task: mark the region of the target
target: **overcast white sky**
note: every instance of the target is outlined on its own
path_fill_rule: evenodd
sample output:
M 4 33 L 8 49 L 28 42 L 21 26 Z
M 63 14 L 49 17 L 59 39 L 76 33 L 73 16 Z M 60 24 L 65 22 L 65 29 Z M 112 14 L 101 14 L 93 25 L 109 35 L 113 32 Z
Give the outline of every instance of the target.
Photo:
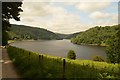
M 54 32 L 68 34 L 83 31 L 88 29 L 92 27 L 99 26 L 114 25 L 118 24 L 118 2 L 56 2 L 52 1 L 54 2 L 23 2 L 23 3 L 22 7 L 23 11 L 21 14 L 21 21 L 18 22 L 13 20 L 10 20 L 11 23 L 14 24 L 28 25 L 28 26 L 44 28 Z

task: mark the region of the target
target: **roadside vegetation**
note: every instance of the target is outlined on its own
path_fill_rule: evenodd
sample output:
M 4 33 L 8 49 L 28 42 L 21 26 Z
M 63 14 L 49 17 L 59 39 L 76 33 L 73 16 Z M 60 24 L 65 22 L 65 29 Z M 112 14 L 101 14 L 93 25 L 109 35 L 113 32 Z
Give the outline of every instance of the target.
M 104 62 L 99 62 L 88 60 L 77 60 L 79 59 L 73 60 L 65 58 L 50 56 L 48 55 L 35 53 L 18 48 L 10 46 L 7 49 L 8 52 L 11 59 L 12 60 L 13 60 L 16 67 L 19 72 L 23 77 L 24 78 L 35 78 L 33 79 L 40 78 L 64 78 L 68 80 L 74 79 L 87 78 L 85 79 L 95 78 L 96 80 L 108 78 L 117 79 L 119 78 L 119 70 L 120 68 L 118 64 L 112 64 Z M 65 60 L 65 65 L 63 65 L 63 60 Z

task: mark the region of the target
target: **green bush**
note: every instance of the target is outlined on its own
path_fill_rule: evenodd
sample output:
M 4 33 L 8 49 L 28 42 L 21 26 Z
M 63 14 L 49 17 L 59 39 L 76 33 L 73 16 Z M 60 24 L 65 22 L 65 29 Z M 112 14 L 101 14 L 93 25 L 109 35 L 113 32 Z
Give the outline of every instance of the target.
M 65 58 L 58 57 L 35 53 L 18 48 L 10 46 L 10 47 L 7 48 L 7 50 L 11 60 L 14 60 L 14 63 L 16 68 L 20 74 L 21 74 L 23 78 L 32 78 L 34 80 L 41 80 L 42 78 L 46 79 L 45 78 L 57 79 L 55 80 L 60 79 L 62 80 L 63 76 L 63 59 L 65 59 L 65 79 L 68 80 L 79 80 L 81 77 L 82 79 L 84 78 L 92 80 L 93 79 L 97 80 L 99 77 L 99 80 L 105 80 L 102 78 L 111 78 L 106 76 L 111 76 L 117 78 L 117 73 L 119 73 L 119 69 L 118 64 L 109 64 L 105 62 L 97 62 L 89 60 L 72 60 Z M 39 78 L 41 79 L 38 79 Z
M 75 60 L 76 59 L 76 55 L 74 51 L 73 50 L 69 50 L 67 57 L 70 59 L 74 59 Z
M 95 56 L 93 59 L 93 61 L 97 61 L 102 62 L 105 60 L 100 56 Z

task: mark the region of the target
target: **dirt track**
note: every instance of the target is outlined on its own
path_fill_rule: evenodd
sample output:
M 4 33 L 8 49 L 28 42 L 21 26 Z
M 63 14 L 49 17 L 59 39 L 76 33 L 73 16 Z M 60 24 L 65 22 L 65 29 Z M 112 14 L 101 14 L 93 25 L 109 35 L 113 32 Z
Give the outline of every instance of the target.
M 16 78 L 18 78 L 16 79 L 21 78 L 16 71 L 15 67 L 14 67 L 13 63 L 10 59 L 7 53 L 7 51 L 4 47 L 2 50 L 2 62 L 1 60 L 2 64 L 2 78 L 13 78 L 11 79 Z

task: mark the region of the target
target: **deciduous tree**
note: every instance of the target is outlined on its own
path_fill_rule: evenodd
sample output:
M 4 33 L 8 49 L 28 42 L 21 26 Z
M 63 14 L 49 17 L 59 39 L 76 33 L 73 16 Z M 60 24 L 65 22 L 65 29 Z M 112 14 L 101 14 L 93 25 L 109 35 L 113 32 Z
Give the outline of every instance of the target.
M 2 2 L 2 45 L 4 46 L 8 44 L 8 36 L 7 31 L 11 30 L 10 29 L 10 25 L 11 27 L 9 20 L 12 19 L 17 20 L 15 21 L 20 21 L 20 15 L 19 17 L 20 13 L 20 12 L 24 11 L 21 9 L 22 3 L 22 1 L 20 0 L 20 2 Z
M 76 59 L 76 55 L 74 51 L 73 50 L 69 50 L 67 57 L 70 59 Z

